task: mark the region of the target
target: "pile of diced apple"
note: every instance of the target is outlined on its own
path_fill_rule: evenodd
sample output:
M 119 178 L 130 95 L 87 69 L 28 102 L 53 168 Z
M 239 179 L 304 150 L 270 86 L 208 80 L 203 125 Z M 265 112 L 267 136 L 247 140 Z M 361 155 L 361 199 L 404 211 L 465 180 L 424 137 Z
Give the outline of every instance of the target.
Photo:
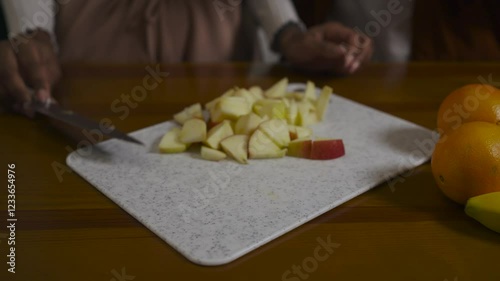
M 307 127 L 323 120 L 332 92 L 331 87 L 325 86 L 317 97 L 315 84 L 309 81 L 304 92 L 287 92 L 288 79 L 284 78 L 265 91 L 256 86 L 247 89 L 235 87 L 227 91 L 221 96 L 207 103 L 205 107 L 209 114 L 208 123 L 204 118 L 202 107 L 199 103 L 192 105 L 174 116 L 174 120 L 180 124 L 182 128 L 177 127 L 172 129 L 164 135 L 159 144 L 159 150 L 163 153 L 176 153 L 183 152 L 192 144 L 201 143 L 201 157 L 208 160 L 217 161 L 224 159 L 229 156 L 240 163 L 248 163 L 248 159 L 282 158 L 286 155 L 301 158 L 323 160 L 339 158 L 345 154 L 343 142 L 339 139 L 312 140 L 312 129 Z

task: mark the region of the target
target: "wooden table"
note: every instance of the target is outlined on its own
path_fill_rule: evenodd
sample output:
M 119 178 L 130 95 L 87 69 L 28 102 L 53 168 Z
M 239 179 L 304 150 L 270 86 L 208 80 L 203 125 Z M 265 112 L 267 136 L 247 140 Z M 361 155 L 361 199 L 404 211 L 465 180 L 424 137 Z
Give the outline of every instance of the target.
M 428 163 L 402 176 L 402 180 L 385 183 L 225 266 L 205 267 L 191 263 L 76 174 L 64 170 L 65 157 L 77 143 L 50 126 L 49 121 L 42 119 L 31 120 L 7 113 L 0 113 L 1 163 L 5 172 L 8 163 L 16 163 L 16 275 L 7 273 L 6 187 L 1 188 L 0 246 L 1 262 L 0 280 L 115 280 L 385 280 L 500 280 L 500 235 L 488 230 L 465 215 L 461 207 L 444 197 L 436 187 Z M 373 65 L 350 77 L 308 76 L 277 66 L 237 64 L 162 66 L 161 70 L 169 73 L 143 100 L 130 105 L 128 114 L 115 107 L 122 104 L 122 95 L 130 95 L 134 87 L 142 85 L 147 72 L 145 66 L 71 65 L 65 67 L 63 79 L 57 93 L 65 95 L 64 104 L 98 120 L 108 116 L 119 129 L 132 131 L 169 119 L 173 113 L 192 103 L 208 101 L 233 85 L 247 86 L 258 85 L 266 87 L 285 75 L 295 82 L 311 79 L 319 85 L 332 85 L 338 94 L 429 128 L 435 128 L 436 112 L 440 102 L 451 90 L 468 83 L 477 83 L 484 79 L 500 82 L 500 64 L 444 64 L 420 63 L 407 65 Z M 328 238 L 339 245 L 323 260 L 314 259 L 315 249 L 321 245 L 318 240 Z

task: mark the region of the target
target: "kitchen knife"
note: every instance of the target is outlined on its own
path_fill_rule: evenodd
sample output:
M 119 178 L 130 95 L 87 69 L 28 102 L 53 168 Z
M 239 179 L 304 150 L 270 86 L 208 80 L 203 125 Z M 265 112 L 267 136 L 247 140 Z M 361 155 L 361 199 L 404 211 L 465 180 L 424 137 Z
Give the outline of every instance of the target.
M 61 121 L 76 127 L 89 130 L 99 130 L 102 134 L 112 138 L 115 138 L 138 144 L 143 145 L 143 143 L 136 139 L 120 131 L 115 128 L 113 128 L 111 132 L 102 130 L 100 124 L 97 122 L 80 115 L 70 110 L 65 109 L 60 107 L 57 103 L 53 102 L 50 99 L 45 103 L 35 100 L 31 103 L 30 107 L 37 112 L 47 116 Z

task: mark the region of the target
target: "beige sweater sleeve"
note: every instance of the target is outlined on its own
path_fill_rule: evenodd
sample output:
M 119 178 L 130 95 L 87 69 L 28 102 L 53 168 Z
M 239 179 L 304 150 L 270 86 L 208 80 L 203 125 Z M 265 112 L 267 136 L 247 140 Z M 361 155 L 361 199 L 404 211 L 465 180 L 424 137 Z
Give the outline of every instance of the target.
M 54 35 L 55 11 L 55 0 L 0 0 L 4 10 L 9 37 L 12 37 L 29 29 L 41 28 Z

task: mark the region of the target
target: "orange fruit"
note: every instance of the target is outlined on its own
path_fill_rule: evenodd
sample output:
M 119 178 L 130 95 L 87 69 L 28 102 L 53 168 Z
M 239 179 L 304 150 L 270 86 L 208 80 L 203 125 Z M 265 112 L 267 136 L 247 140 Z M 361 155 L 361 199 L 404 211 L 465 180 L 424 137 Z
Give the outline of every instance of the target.
M 445 133 L 451 130 L 456 130 L 463 124 L 468 122 L 481 121 L 493 123 L 500 125 L 500 90 L 492 86 L 484 84 L 470 84 L 455 90 L 446 97 L 441 104 L 438 113 L 437 126 L 441 133 Z
M 439 187 L 449 198 L 461 204 L 465 204 L 468 199 L 475 196 L 496 191 L 500 191 L 500 127 L 494 124 L 485 122 L 468 122 L 459 127 L 459 128 L 444 135 L 436 145 L 432 158 L 431 163 L 432 172 Z

